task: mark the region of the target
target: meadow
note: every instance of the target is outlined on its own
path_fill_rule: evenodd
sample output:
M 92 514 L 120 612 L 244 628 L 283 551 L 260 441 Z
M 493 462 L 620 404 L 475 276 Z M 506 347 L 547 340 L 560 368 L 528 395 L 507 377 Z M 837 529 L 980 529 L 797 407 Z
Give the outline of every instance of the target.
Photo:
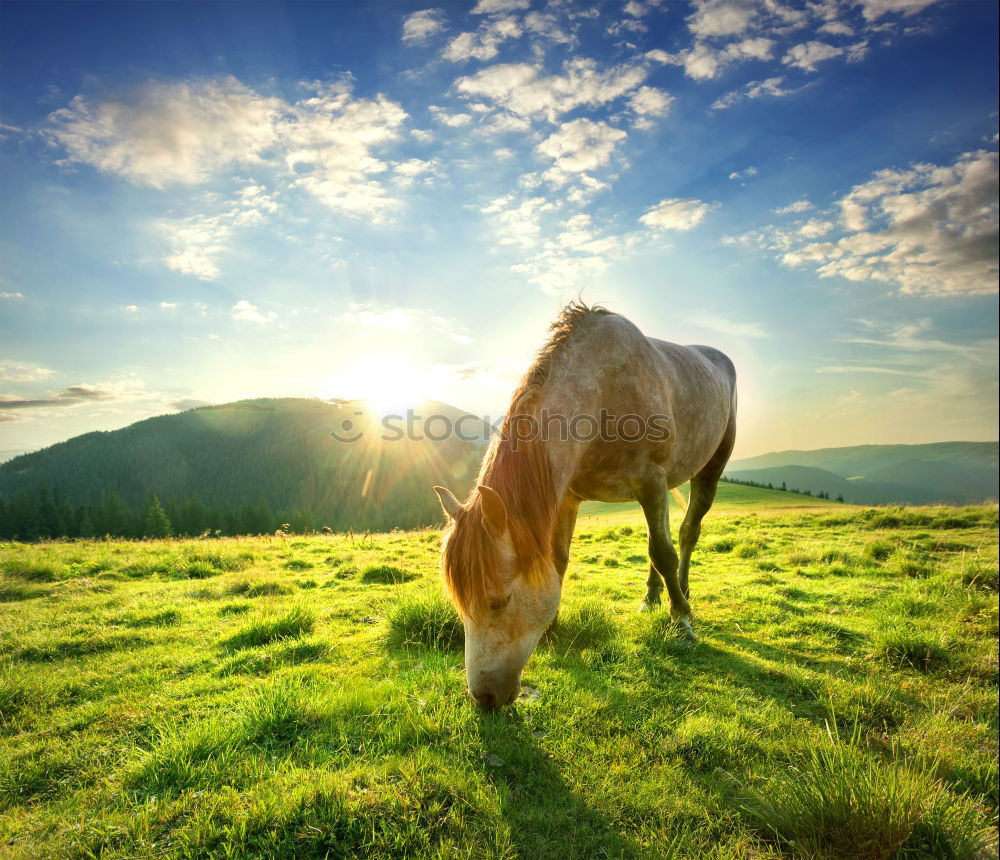
M 13 857 L 846 857 L 997 857 L 997 507 L 864 509 L 776 495 L 753 508 L 731 498 L 708 516 L 691 574 L 697 644 L 691 648 L 676 637 L 666 612 L 638 614 L 646 576 L 645 529 L 635 509 L 589 509 L 577 530 L 559 619 L 527 666 L 522 694 L 512 709 L 479 714 L 464 694 L 461 623 L 440 590 L 438 531 L 146 541 L 99 540 L 0 545 L 0 854 Z

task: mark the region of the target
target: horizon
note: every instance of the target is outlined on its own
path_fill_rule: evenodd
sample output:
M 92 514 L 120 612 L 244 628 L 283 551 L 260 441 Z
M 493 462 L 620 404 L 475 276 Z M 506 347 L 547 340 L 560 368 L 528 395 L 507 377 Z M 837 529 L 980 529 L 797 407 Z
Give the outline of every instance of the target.
M 895 0 L 780 5 L 741 0 L 591 4 L 481 0 L 477 3 L 4 3 L 0 8 L 0 166 L 7 193 L 0 209 L 0 462 L 94 430 L 113 430 L 163 413 L 260 397 L 367 397 L 387 405 L 422 396 L 480 415 L 500 415 L 561 304 L 577 296 L 628 316 L 649 336 L 680 343 L 710 343 L 733 357 L 740 376 L 740 426 L 734 460 L 775 452 L 865 445 L 997 440 L 997 5 Z
M 949 439 L 934 442 L 914 443 L 860 443 L 844 446 L 828 446 L 817 449 L 790 448 L 765 451 L 730 457 L 730 463 L 755 459 L 772 455 L 803 453 L 831 450 L 843 450 L 862 447 L 889 447 L 898 446 L 909 447 L 929 445 L 970 444 L 999 445 L 1000 440 Z M 378 417 L 383 427 L 388 420 L 408 419 L 411 413 L 414 420 L 425 421 L 436 413 L 421 414 L 420 408 L 424 406 L 446 407 L 488 422 L 493 432 L 504 415 L 485 415 L 464 410 L 458 406 L 434 400 L 428 400 L 403 409 L 399 412 L 384 412 L 372 408 L 371 404 L 367 404 L 368 410 Z M 182 410 L 141 418 L 135 423 L 196 410 L 221 408 L 259 400 L 298 400 L 335 405 L 341 405 L 346 402 L 364 402 L 364 398 L 349 400 L 338 398 L 300 397 L 279 397 L 254 398 L 215 404 L 202 404 Z M 20 456 L 36 453 L 44 447 L 30 451 L 22 451 L 10 454 L 0 451 L 0 466 Z M 123 427 L 87 432 L 112 432 L 132 425 Z M 72 437 L 61 442 L 72 441 Z

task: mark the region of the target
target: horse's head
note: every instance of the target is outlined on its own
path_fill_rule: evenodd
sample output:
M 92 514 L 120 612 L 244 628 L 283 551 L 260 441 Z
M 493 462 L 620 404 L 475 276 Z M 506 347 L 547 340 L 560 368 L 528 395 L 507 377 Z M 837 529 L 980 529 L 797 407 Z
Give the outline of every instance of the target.
M 469 692 L 479 706 L 489 710 L 509 704 L 518 694 L 521 672 L 539 640 L 557 613 L 562 582 L 548 553 L 538 551 L 516 520 L 510 517 L 503 498 L 492 488 L 481 485 L 464 506 L 445 488 L 434 487 L 450 523 L 443 542 L 442 563 L 444 578 L 451 596 L 462 615 L 465 629 L 465 661 Z

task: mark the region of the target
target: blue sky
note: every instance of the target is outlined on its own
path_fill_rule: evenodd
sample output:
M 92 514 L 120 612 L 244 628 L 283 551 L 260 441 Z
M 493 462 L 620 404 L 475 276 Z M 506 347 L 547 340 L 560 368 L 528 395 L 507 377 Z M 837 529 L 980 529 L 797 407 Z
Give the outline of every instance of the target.
M 648 334 L 675 342 L 713 344 L 733 356 L 741 375 L 739 456 L 787 448 L 997 438 L 997 9 L 993 2 L 716 0 L 588 3 L 481 0 L 477 3 L 3 3 L 0 12 L 0 459 L 85 433 L 200 404 L 257 396 L 371 396 L 388 407 L 427 396 L 496 416 L 561 303 L 578 295 L 628 315 Z

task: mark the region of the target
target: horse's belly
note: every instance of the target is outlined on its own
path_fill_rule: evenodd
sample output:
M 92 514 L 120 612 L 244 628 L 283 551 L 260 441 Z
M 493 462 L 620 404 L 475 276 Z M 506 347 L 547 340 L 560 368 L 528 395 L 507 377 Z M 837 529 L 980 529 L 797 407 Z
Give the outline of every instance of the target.
M 569 489 L 575 495 L 583 500 L 616 503 L 634 501 L 635 497 L 633 488 L 630 484 L 619 477 L 611 474 L 592 473 L 582 477 L 577 477 L 570 485 Z

